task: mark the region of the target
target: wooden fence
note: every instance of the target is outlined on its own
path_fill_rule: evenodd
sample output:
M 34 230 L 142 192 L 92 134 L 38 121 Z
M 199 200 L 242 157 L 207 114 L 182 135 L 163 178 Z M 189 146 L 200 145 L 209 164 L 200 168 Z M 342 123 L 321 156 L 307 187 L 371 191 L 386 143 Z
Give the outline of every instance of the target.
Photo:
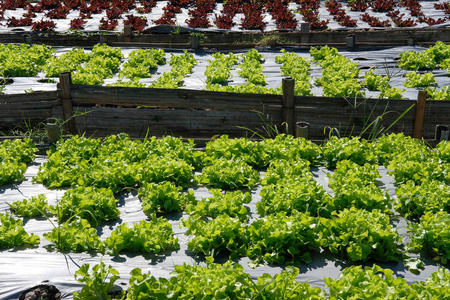
M 283 79 L 283 95 L 271 95 L 241 94 L 182 89 L 161 89 L 89 86 L 71 84 L 71 73 L 62 73 L 57 92 L 37 92 L 29 94 L 0 96 L 0 129 L 4 131 L 25 123 L 33 125 L 53 117 L 62 120 L 67 131 L 99 137 L 125 132 L 134 138 L 142 138 L 148 135 L 153 136 L 171 135 L 195 139 L 209 139 L 216 135 L 226 134 L 232 137 L 252 136 L 253 131 L 266 135 L 265 131 L 275 127 L 281 132 L 287 131 L 291 134 L 303 134 L 306 127 L 309 139 L 320 140 L 326 139 L 330 128 L 337 128 L 343 136 L 356 135 L 378 118 L 378 126 L 386 128 L 395 123 L 388 132 L 403 132 L 407 135 L 430 140 L 434 139 L 437 125 L 450 126 L 450 101 L 426 101 L 426 92 L 420 92 L 417 100 L 360 99 L 294 96 L 293 90 L 294 80 L 289 78 Z M 404 117 L 396 121 L 405 112 Z
M 57 91 L 49 91 L 47 92 L 37 92 L 24 94 L 4 95 L 0 95 L 0 130 L 5 133 L 18 127 L 23 128 L 29 126 L 34 127 L 38 124 L 53 116 L 54 112 L 54 108 L 61 104 L 57 97 Z
M 158 33 L 158 27 L 150 28 L 137 35 L 126 25 L 122 34 L 105 34 L 97 32 L 82 34 L 62 34 L 54 32 L 39 33 L 35 32 L 13 32 L 0 35 L 0 43 L 28 43 L 45 44 L 53 46 L 70 46 L 91 47 L 99 43 L 105 43 L 111 46 L 122 46 L 172 48 L 184 49 L 189 48 L 201 48 L 221 50 L 228 50 L 249 48 L 264 44 L 264 40 L 271 36 L 276 37 L 274 45 L 283 46 L 316 46 L 325 45 L 339 47 L 350 47 L 367 46 L 374 47 L 383 46 L 428 45 L 433 44 L 437 41 L 450 42 L 450 28 L 398 28 L 382 29 L 378 28 L 364 29 L 309 31 L 309 23 L 301 23 L 300 30 L 265 32 L 224 32 L 204 31 L 202 37 L 190 34 L 194 29 L 188 28 L 176 35 L 176 26 L 171 30 L 167 28 L 165 33 Z

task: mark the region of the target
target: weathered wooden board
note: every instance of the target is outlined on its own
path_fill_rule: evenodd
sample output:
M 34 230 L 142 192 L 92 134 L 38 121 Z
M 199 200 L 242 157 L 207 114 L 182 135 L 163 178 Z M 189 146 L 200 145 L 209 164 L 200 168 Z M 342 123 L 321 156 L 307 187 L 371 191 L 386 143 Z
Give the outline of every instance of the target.
M 10 114 L 17 110 L 29 110 L 31 111 L 35 109 L 51 108 L 53 106 L 59 103 L 59 101 L 55 99 L 56 100 L 42 101 L 25 102 L 11 103 L 13 102 L 8 103 L 4 103 L 0 102 L 0 114 L 1 116 L 2 112 L 6 115 L 6 114 Z
M 27 102 L 48 101 L 57 99 L 57 92 L 55 91 L 44 91 L 42 92 L 38 92 L 19 94 L 8 94 L 0 95 L 0 103 L 18 103 Z
M 71 96 L 74 105 L 109 105 L 129 107 L 146 106 L 157 107 L 195 109 L 234 110 L 263 110 L 281 106 L 281 95 L 259 95 L 213 92 L 182 89 L 151 89 L 115 87 L 101 87 L 78 85 L 72 85 L 71 90 Z
M 257 130 L 270 122 L 281 124 L 281 118 L 276 116 L 266 121 L 260 118 L 258 114 L 254 112 L 239 112 L 211 110 L 213 111 L 178 109 L 142 109 L 120 108 L 96 107 L 89 108 L 85 107 L 74 107 L 82 116 L 74 118 L 78 132 L 86 132 L 87 135 L 94 134 L 102 135 L 106 132 L 115 132 L 113 133 L 125 132 L 136 138 L 143 137 L 147 134 L 154 135 L 164 135 L 169 134 L 177 136 L 190 137 L 196 137 L 197 132 L 203 132 L 201 137 L 210 137 L 218 134 L 241 133 L 241 136 L 250 131 L 240 127 L 245 127 L 251 130 Z
M 437 41 L 450 42 L 450 28 L 429 28 L 396 28 L 380 29 L 376 28 L 362 29 L 312 31 L 307 34 L 303 33 L 299 30 L 275 32 L 279 41 L 283 44 L 310 46 L 319 45 L 346 45 L 346 39 L 349 35 L 354 37 L 355 45 L 372 46 L 388 46 L 415 44 L 432 44 Z M 178 48 L 183 49 L 190 48 L 190 33 L 172 34 L 160 34 L 156 33 L 144 34 L 134 34 L 130 36 L 111 34 L 105 35 L 100 33 L 78 34 L 72 34 L 48 33 L 42 34 L 35 32 L 14 32 L 0 35 L 0 43 L 25 43 L 25 34 L 31 38 L 32 43 L 45 44 L 55 46 L 72 46 L 89 47 L 101 42 L 116 46 L 135 46 L 140 45 L 144 47 Z M 273 33 L 261 32 L 204 32 L 203 42 L 200 44 L 200 48 L 206 47 L 210 49 L 224 50 L 229 49 L 240 49 L 252 47 L 259 45 L 262 39 Z

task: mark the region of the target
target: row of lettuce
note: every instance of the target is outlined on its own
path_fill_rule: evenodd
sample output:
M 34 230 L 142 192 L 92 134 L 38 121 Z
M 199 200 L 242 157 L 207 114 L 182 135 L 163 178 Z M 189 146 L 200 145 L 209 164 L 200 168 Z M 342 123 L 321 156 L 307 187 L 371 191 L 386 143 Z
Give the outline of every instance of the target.
M 166 54 L 163 49 L 139 49 L 131 51 L 126 60 L 120 48 L 113 48 L 104 44 L 98 44 L 88 52 L 81 48 L 74 48 L 58 56 L 55 55 L 55 49 L 44 45 L 23 45 L 0 44 L 0 75 L 5 78 L 18 76 L 25 77 L 34 77 L 43 71 L 45 78 L 53 78 L 64 72 L 73 72 L 73 82 L 77 84 L 102 85 L 107 79 L 117 75 L 118 79 L 109 85 L 116 86 L 163 88 L 178 88 L 183 85 L 185 77 L 192 73 L 197 61 L 192 54 L 186 51 L 178 55 L 171 53 L 168 63 L 171 67 L 170 71 L 164 72 L 154 81 L 149 86 L 139 80 L 149 78 L 155 74 L 160 66 L 167 64 Z M 310 60 L 296 53 L 281 50 L 281 55 L 276 57 L 276 63 L 280 64 L 281 75 L 296 79 L 295 94 L 309 96 L 314 86 L 323 88 L 322 95 L 328 97 L 364 97 L 367 90 L 380 92 L 379 97 L 401 99 L 405 90 L 390 84 L 393 77 L 404 75 L 394 70 L 387 70 L 382 65 L 361 74 L 360 64 L 340 54 L 337 49 L 325 46 L 320 48 L 311 47 L 309 54 L 312 59 Z M 268 88 L 263 64 L 265 59 L 256 49 L 252 49 L 238 56 L 232 53 L 213 53 L 204 73 L 206 90 L 246 93 L 281 94 L 282 88 Z M 426 88 L 431 99 L 441 100 L 450 98 L 450 89 L 445 86 L 438 89 L 436 77 L 432 71 L 436 69 L 450 69 L 450 46 L 438 42 L 424 51 L 405 51 L 400 53 L 397 64 L 400 69 L 406 70 L 404 86 L 410 88 Z M 238 76 L 247 80 L 245 85 L 229 85 L 233 69 L 237 69 Z M 314 78 L 310 76 L 311 62 L 322 68 L 322 77 Z
M 229 255 L 232 259 L 248 256 L 254 267 L 264 263 L 285 265 L 306 263 L 325 252 L 350 262 L 409 260 L 409 252 L 424 251 L 445 265 L 449 257 L 450 142 L 442 142 L 432 149 L 423 142 L 398 134 L 383 136 L 371 142 L 357 138 L 333 138 L 319 146 L 306 140 L 283 135 L 258 142 L 243 138 L 233 139 L 223 136 L 208 143 L 203 151 L 194 148 L 193 142 L 171 137 L 138 141 L 122 135 L 96 139 L 75 136 L 60 142 L 48 152 L 48 160 L 43 164 L 34 180 L 52 188 L 69 188 L 55 206 L 48 205 L 44 194 L 11 203 L 10 211 L 0 215 L 0 245 L 3 249 L 21 245 L 38 245 L 41 237 L 25 232 L 22 219 L 44 215 L 59 225 L 42 236 L 51 243 L 46 248 L 75 252 L 94 251 L 116 256 L 124 252 L 151 253 L 165 253 L 179 249 L 180 245 L 168 220 L 156 215 L 185 210 L 189 216 L 181 220 L 180 225 L 190 237 L 187 250 L 207 256 Z M 127 296 L 131 299 L 172 295 L 176 298 L 198 292 L 213 296 L 278 298 L 283 295 L 325 298 L 325 291 L 294 280 L 299 271 L 294 268 L 275 276 L 263 275 L 254 284 L 238 264 L 214 264 L 211 257 L 206 266 L 176 266 L 172 279 L 156 278 L 137 269 L 132 271 Z M 448 272 L 442 268 L 425 281 L 408 285 L 404 279 L 392 277 L 392 271 L 374 268 L 351 267 L 344 270 L 339 279 L 325 279 L 330 299 L 342 299 L 363 294 L 370 298 L 393 296 L 397 298 L 424 299 L 441 298 L 447 296 Z M 0 146 L 2 183 L 22 180 L 27 163 L 33 160 L 36 149 L 31 140 L 6 140 Z M 115 194 L 130 188 L 137 188 L 144 212 L 150 220 L 131 224 L 121 223 L 101 242 L 95 227 L 120 217 Z M 73 296 L 83 300 L 93 293 L 92 284 L 86 284 L 98 272 L 115 271 L 100 264 L 89 271 L 89 265 L 82 266 L 76 276 L 87 286 Z M 395 200 L 379 186 L 379 165 L 387 166 L 397 185 Z M 390 219 L 394 208 L 409 220 L 410 242 L 405 244 Z M 314 180 L 310 167 L 325 165 L 329 171 L 329 186 L 334 193 L 330 194 Z M 250 223 L 246 206 L 252 199 L 249 188 L 253 188 L 261 184 L 261 200 L 256 203 L 258 218 Z M 207 185 L 212 196 L 198 201 L 189 187 Z M 178 284 L 188 281 L 194 284 Z
M 133 300 L 144 299 L 256 299 L 260 300 L 293 299 L 310 299 L 319 300 L 324 299 L 419 299 L 423 300 L 434 299 L 445 299 L 449 297 L 448 285 L 450 281 L 450 272 L 442 267 L 433 273 L 423 281 L 415 281 L 409 285 L 404 278 L 394 276 L 394 272 L 389 269 L 384 269 L 377 265 L 370 267 L 355 266 L 346 268 L 342 271 L 338 278 L 322 278 L 329 293 L 323 289 L 311 286 L 308 282 L 299 282 L 296 278 L 299 273 L 298 268 L 290 267 L 273 276 L 266 273 L 254 279 L 238 264 L 227 262 L 223 264 L 214 263 L 212 258 L 208 257 L 206 266 L 185 264 L 181 265 L 175 265 L 170 279 L 157 278 L 139 268 L 134 269 L 130 272 L 129 287 L 118 293 L 121 299 Z M 108 293 L 112 290 L 116 281 L 120 279 L 120 272 L 102 262 L 91 269 L 89 264 L 84 264 L 75 274 L 75 279 L 85 285 L 80 291 L 73 294 L 75 300 L 80 299 L 112 299 Z
M 193 148 L 193 142 L 171 137 L 161 139 L 131 140 L 124 134 L 103 139 L 95 139 L 77 136 L 58 142 L 57 147 L 48 151 L 48 159 L 40 168 L 34 180 L 51 188 L 69 188 L 55 206 L 49 205 L 43 195 L 11 203 L 10 208 L 16 215 L 24 217 L 46 216 L 55 218 L 59 225 L 43 236 L 60 251 L 95 251 L 115 255 L 125 251 L 156 253 L 180 249 L 179 243 L 168 220 L 158 215 L 185 210 L 189 216 L 181 220 L 180 225 L 190 237 L 188 250 L 208 256 L 227 255 L 233 258 L 249 257 L 256 266 L 263 263 L 288 264 L 308 263 L 323 250 L 351 262 L 359 262 L 371 259 L 378 261 L 395 261 L 406 257 L 409 252 L 421 250 L 445 264 L 450 256 L 449 232 L 450 194 L 450 143 L 443 141 L 434 148 L 428 147 L 424 142 L 397 134 L 383 136 L 371 142 L 357 138 L 332 138 L 320 146 L 306 140 L 284 135 L 261 141 L 253 141 L 245 138 L 233 139 L 223 136 L 208 143 L 204 151 Z M 144 213 L 152 220 L 131 224 L 121 224 L 102 242 L 97 235 L 95 227 L 120 217 L 115 195 L 127 189 L 137 189 Z M 1 144 L 2 160 L 0 177 L 4 183 L 23 179 L 24 163 L 32 160 L 35 149 L 30 141 L 6 141 Z M 1 214 L 2 248 L 9 248 L 23 244 L 39 244 L 39 237 L 24 232 L 22 221 L 9 213 Z M 409 220 L 410 242 L 405 244 L 390 219 L 394 209 Z M 387 166 L 396 183 L 396 197 L 390 197 L 388 192 L 379 187 L 379 165 Z M 313 177 L 311 167 L 323 164 L 329 168 L 329 186 L 334 192 L 329 194 Z M 246 206 L 252 199 L 250 192 L 259 183 L 261 200 L 256 203 L 258 218 L 250 223 Z M 197 200 L 191 187 L 207 186 L 212 196 Z

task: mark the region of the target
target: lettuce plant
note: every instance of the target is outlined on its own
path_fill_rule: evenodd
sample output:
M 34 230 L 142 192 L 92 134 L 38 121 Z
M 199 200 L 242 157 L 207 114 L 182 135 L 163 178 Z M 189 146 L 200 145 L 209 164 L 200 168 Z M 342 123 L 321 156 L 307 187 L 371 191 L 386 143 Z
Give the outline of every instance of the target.
M 174 237 L 174 233 L 171 225 L 168 220 L 161 217 L 157 218 L 154 214 L 149 222 L 143 220 L 138 223 L 131 224 L 123 223 L 116 227 L 106 239 L 103 243 L 103 251 L 104 253 L 116 256 L 123 252 L 146 253 L 155 253 L 155 254 L 167 251 L 179 250 L 180 246 L 177 238 Z
M 389 216 L 375 209 L 370 212 L 365 210 L 353 208 L 345 209 L 338 213 L 334 211 L 335 218 L 329 219 L 321 219 L 321 223 L 324 227 L 324 230 L 320 232 L 322 245 L 328 248 L 332 253 L 339 254 L 343 259 L 347 259 L 351 262 L 364 261 L 371 259 L 378 261 L 397 261 L 400 256 L 399 243 L 401 242 L 401 238 L 396 230 L 390 223 Z
M 34 235 L 33 233 L 29 234 L 24 229 L 22 220 L 14 218 L 11 214 L 7 213 L 0 213 L 0 249 L 7 249 L 12 248 L 16 246 L 31 246 L 39 244 L 40 240 L 39 236 Z

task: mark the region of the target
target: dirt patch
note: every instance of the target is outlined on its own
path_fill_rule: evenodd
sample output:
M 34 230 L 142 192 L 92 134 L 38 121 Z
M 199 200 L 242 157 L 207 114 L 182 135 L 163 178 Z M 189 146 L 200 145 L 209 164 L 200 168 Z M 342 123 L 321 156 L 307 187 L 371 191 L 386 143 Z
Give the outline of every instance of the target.
M 22 293 L 18 300 L 60 300 L 61 298 L 61 294 L 60 292 L 55 286 L 51 285 L 39 285 L 29 289 Z

